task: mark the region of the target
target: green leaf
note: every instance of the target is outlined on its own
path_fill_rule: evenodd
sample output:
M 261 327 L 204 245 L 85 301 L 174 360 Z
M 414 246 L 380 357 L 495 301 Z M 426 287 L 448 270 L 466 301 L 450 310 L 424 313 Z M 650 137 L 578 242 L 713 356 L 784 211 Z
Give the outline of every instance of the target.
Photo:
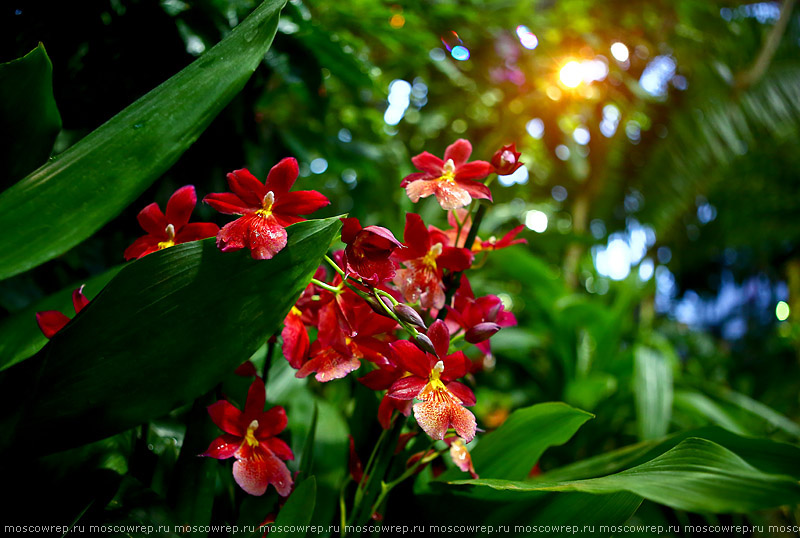
M 477 473 L 483 478 L 501 478 L 509 480 L 521 480 L 526 478 L 545 450 L 550 447 L 560 445 L 568 441 L 585 422 L 594 416 L 593 415 L 560 402 L 550 402 L 536 405 L 514 411 L 498 429 L 482 437 L 471 453 L 472 459 Z M 452 469 L 442 475 L 440 479 L 445 481 L 460 476 L 460 471 Z
M 664 356 L 649 347 L 638 345 L 634 351 L 634 394 L 635 398 L 639 439 L 646 440 L 662 437 L 667 433 L 671 416 L 673 393 L 673 380 L 670 365 Z
M 338 218 L 302 222 L 289 227 L 289 245 L 270 261 L 253 260 L 247 250 L 222 254 L 211 239 L 174 246 L 147 256 L 124 267 L 108 286 L 34 357 L 4 371 L 0 379 L 0 402 L 7 409 L 21 409 L 15 437 L 29 439 L 33 451 L 48 452 L 102 438 L 163 414 L 205 393 L 248 357 L 273 333 L 306 285 L 339 228 Z M 11 425 L 7 416 L 2 426 L 8 432 Z
M 717 390 L 718 397 L 760 418 L 775 427 L 780 429 L 793 436 L 800 438 L 800 425 L 768 406 L 741 393 L 727 389 L 722 388 Z
M 313 475 L 299 484 L 288 498 L 285 504 L 280 510 L 275 521 L 275 526 L 280 527 L 293 529 L 286 532 L 281 532 L 280 536 L 297 537 L 301 537 L 306 536 L 306 532 L 305 527 L 309 525 L 314 510 L 316 498 L 316 481 Z
M 696 416 L 701 419 L 701 423 L 708 422 L 718 425 L 740 435 L 747 435 L 751 432 L 734 416 L 718 403 L 701 392 L 690 390 L 676 391 L 674 400 L 675 408 Z
M 49 310 L 57 310 L 70 317 L 74 317 L 74 309 L 72 301 L 72 292 L 85 283 L 84 293 L 91 301 L 118 272 L 123 266 L 117 266 L 101 274 L 91 278 L 83 282 L 77 283 L 39 301 L 4 320 L 0 324 L 0 371 L 5 369 L 32 356 L 43 347 L 48 341 L 39 328 L 34 315 L 38 312 Z
M 644 442 L 624 447 L 547 472 L 540 478 L 547 481 L 562 481 L 601 476 L 609 474 L 644 463 L 674 447 L 687 438 L 694 437 L 710 440 L 734 452 L 750 464 L 764 472 L 771 474 L 785 474 L 800 479 L 800 447 L 767 439 L 760 439 L 739 436 L 716 426 L 710 426 L 673 434 L 661 440 Z
M 52 65 L 43 45 L 39 43 L 37 47 L 23 57 L 0 65 L 0 140 L 4 141 L 0 146 L 0 188 L 7 187 L 44 163 L 50 155 L 55 139 L 61 128 L 61 118 L 53 96 Z
M 51 160 L 0 195 L 0 229 L 15 231 L 0 236 L 0 280 L 27 270 L 67 251 L 91 235 L 118 214 L 174 163 L 178 158 L 199 136 L 222 109 L 242 88 L 261 61 L 275 34 L 279 12 L 286 0 L 266 0 L 221 42 L 186 68 L 141 98 L 63 153 Z
M 451 484 L 490 488 L 502 491 L 530 492 L 547 491 L 575 491 L 598 494 L 605 494 L 626 491 L 658 503 L 686 511 L 719 513 L 744 512 L 800 503 L 800 484 L 790 476 L 769 474 L 760 471 L 726 448 L 705 439 L 689 438 L 670 450 L 646 463 L 613 475 L 579 481 L 554 483 L 540 482 L 527 482 L 491 479 L 450 481 Z

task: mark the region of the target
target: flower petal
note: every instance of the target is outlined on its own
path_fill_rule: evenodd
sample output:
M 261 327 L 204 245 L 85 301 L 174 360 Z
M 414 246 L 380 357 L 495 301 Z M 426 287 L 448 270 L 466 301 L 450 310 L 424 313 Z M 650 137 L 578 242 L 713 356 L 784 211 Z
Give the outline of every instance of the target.
M 447 355 L 449 346 L 450 338 L 449 332 L 443 320 L 437 320 L 428 327 L 427 336 L 431 339 L 437 354 L 440 358 L 444 358 Z
M 264 381 L 259 377 L 255 377 L 249 388 L 245 405 L 244 412 L 247 422 L 259 417 L 263 414 L 264 406 L 266 402 L 266 394 Z M 263 431 L 263 424 L 259 429 L 259 431 Z
M 179 230 L 188 223 L 197 201 L 195 187 L 191 185 L 187 185 L 175 191 L 168 201 L 166 209 L 166 218 L 168 223 L 172 224 L 175 229 Z
M 226 224 L 217 235 L 216 242 L 217 246 L 221 251 L 225 252 L 238 250 L 244 248 L 248 243 L 249 223 L 252 218 L 258 218 L 251 215 L 246 215 Z
M 311 190 L 299 191 L 288 192 L 276 198 L 273 208 L 273 212 L 277 214 L 296 215 L 304 215 L 312 213 L 319 209 L 328 205 L 331 203 L 327 197 L 317 191 Z
M 490 163 L 483 161 L 471 161 L 473 162 L 466 163 L 458 167 L 455 173 L 455 181 L 460 183 L 466 181 L 483 179 L 493 172 L 493 167 Z
M 482 183 L 469 180 L 464 180 L 458 179 L 455 184 L 470 194 L 474 199 L 487 199 L 492 201 L 492 196 L 489 187 Z
M 446 181 L 437 181 L 435 185 L 435 195 L 442 209 L 447 210 L 454 210 L 466 206 L 471 203 L 472 198 L 468 190 L 465 189 L 461 183 Z
M 435 180 L 418 179 L 414 180 L 410 180 L 404 187 L 409 198 L 413 203 L 417 203 L 419 199 L 428 197 L 435 193 L 437 189 L 437 185 L 442 182 Z
M 452 271 L 464 271 L 470 267 L 474 259 L 474 255 L 468 248 L 444 247 L 440 256 L 436 258 L 437 265 Z
M 250 206 L 260 208 L 263 204 L 263 200 L 268 190 L 261 182 L 246 169 L 239 169 L 227 174 L 228 184 L 231 191 L 245 203 Z
M 473 150 L 471 143 L 465 139 L 459 139 L 445 149 L 444 159 L 445 163 L 448 159 L 452 159 L 454 164 L 458 167 L 466 163 Z
M 378 369 L 371 371 L 357 380 L 371 390 L 387 390 L 402 373 L 399 371 L 382 368 L 378 368 Z
M 344 377 L 351 372 L 359 368 L 360 364 L 360 360 L 353 356 L 347 356 L 342 354 L 332 347 L 321 348 L 295 375 L 298 378 L 303 378 L 309 376 L 312 372 L 316 372 L 315 379 L 320 382 L 325 382 Z
M 206 407 L 213 422 L 221 429 L 227 433 L 243 438 L 246 432 L 246 423 L 244 426 L 241 424 L 243 416 L 242 412 L 232 404 L 226 400 L 220 400 Z
M 51 338 L 67 324 L 71 319 L 59 311 L 50 311 L 36 312 L 36 322 L 46 338 Z
M 215 236 L 219 231 L 219 227 L 213 223 L 196 222 L 185 225 L 176 235 L 175 240 L 176 244 L 184 243 L 192 241 L 200 240 Z
M 281 496 L 286 497 L 292 492 L 292 478 L 285 464 L 272 454 L 264 451 L 258 458 L 236 460 L 233 467 L 233 475 L 236 482 L 243 490 L 252 495 L 259 496 L 265 494 L 268 484 L 272 483 Z
M 211 457 L 218 459 L 226 459 L 234 456 L 234 455 L 243 442 L 243 438 L 235 435 L 225 434 L 212 441 L 208 448 L 201 456 Z
M 461 401 L 463 406 L 470 406 L 475 405 L 476 401 L 475 395 L 471 389 L 462 383 L 456 381 L 452 381 L 446 385 L 446 388 Z
M 291 157 L 283 159 L 271 169 L 266 180 L 266 190 L 274 193 L 276 200 L 282 195 L 288 192 L 298 177 L 299 171 L 298 163 L 295 158 Z
M 209 205 L 218 211 L 224 214 L 236 214 L 240 215 L 257 210 L 261 206 L 251 206 L 244 202 L 239 197 L 232 193 L 224 192 L 226 193 L 212 193 L 205 196 L 203 202 Z
M 158 250 L 158 245 L 159 239 L 151 235 L 145 235 L 135 240 L 123 253 L 125 260 L 129 261 L 133 259 L 137 259 Z
M 165 230 L 168 224 L 167 220 L 157 203 L 151 203 L 140 211 L 136 218 L 141 226 L 147 233 L 157 237 L 166 239 L 166 234 Z
M 348 244 L 355 242 L 356 234 L 363 229 L 362 228 L 358 219 L 353 217 L 349 218 L 340 218 L 342 225 L 341 234 L 342 242 Z
M 292 368 L 299 369 L 308 357 L 310 346 L 310 341 L 309 336 L 301 315 L 294 306 L 284 321 L 284 327 L 281 333 L 282 341 L 282 352 Z
M 411 213 L 407 213 L 404 231 L 404 243 L 407 248 L 395 252 L 397 256 L 401 261 L 413 259 L 425 256 L 430 249 L 430 234 L 419 214 Z
M 279 458 L 283 460 L 294 460 L 294 455 L 288 444 L 281 439 L 273 437 L 263 441 L 266 446 Z
M 407 340 L 399 340 L 390 344 L 390 346 L 395 358 L 395 362 L 405 370 L 419 377 L 426 378 L 429 376 L 431 369 L 429 356 L 423 352 L 414 344 Z
M 268 260 L 272 258 L 286 246 L 287 242 L 287 233 L 284 227 L 280 226 L 272 217 L 263 218 L 256 216 L 249 220 L 249 234 L 248 241 L 252 259 Z
M 412 157 L 411 161 L 416 168 L 434 177 L 438 177 L 442 175 L 443 171 L 444 161 L 438 157 L 437 157 L 426 151 Z
M 89 304 L 89 300 L 85 296 L 83 293 L 84 285 L 81 285 L 78 289 L 74 290 L 72 296 L 73 306 L 77 315 L 85 306 Z
M 443 440 L 445 434 L 449 426 L 449 418 L 448 405 L 458 405 L 456 404 L 448 404 L 448 402 L 437 399 L 431 399 L 421 403 L 414 404 L 413 409 L 416 420 L 420 427 L 433 439 Z
M 459 405 L 451 405 L 449 408 L 449 420 L 458 435 L 463 438 L 465 443 L 468 443 L 472 441 L 475 435 L 477 427 L 475 416 L 470 411 Z
M 427 383 L 427 379 L 412 375 L 401 378 L 394 382 L 387 392 L 387 396 L 391 398 L 403 400 L 410 400 L 416 398 L 426 385 Z
M 263 440 L 272 437 L 282 432 L 287 427 L 287 418 L 285 410 L 282 406 L 274 406 L 267 411 L 259 414 L 256 418 L 259 422 L 259 428 L 255 433 L 256 439 Z

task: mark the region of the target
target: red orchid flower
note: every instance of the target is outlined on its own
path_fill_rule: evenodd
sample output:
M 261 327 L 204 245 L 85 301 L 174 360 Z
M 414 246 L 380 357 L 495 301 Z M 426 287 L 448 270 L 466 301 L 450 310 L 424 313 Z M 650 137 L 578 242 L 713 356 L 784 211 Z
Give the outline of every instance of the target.
M 403 340 L 390 344 L 397 362 L 411 374 L 398 380 L 390 387 L 388 395 L 393 398 L 404 400 L 419 399 L 421 403 L 414 404 L 413 409 L 416 420 L 420 426 L 431 438 L 440 440 L 444 439 L 445 434 L 452 425 L 458 435 L 468 442 L 474 438 L 476 430 L 476 421 L 474 415 L 463 407 L 476 404 L 474 394 L 469 388 L 454 380 L 467 374 L 471 361 L 460 351 L 446 356 L 449 346 L 449 333 L 443 321 L 438 320 L 432 324 L 427 333 L 434 346 L 438 356 L 423 352 L 411 342 Z
M 450 228 L 446 230 L 440 230 L 432 226 L 430 227 L 431 231 L 435 231 L 443 235 L 447 240 L 447 246 L 465 247 L 466 240 L 472 225 L 472 220 L 467 210 L 459 209 L 454 212 L 448 212 L 448 221 Z M 471 251 L 475 254 L 485 251 L 493 251 L 508 247 L 515 244 L 527 244 L 527 240 L 523 238 L 515 239 L 516 236 L 524 229 L 524 225 L 519 225 L 508 232 L 499 240 L 493 236 L 484 242 L 477 236 L 471 246 Z M 459 233 L 459 227 L 456 218 L 461 222 L 461 228 Z
M 282 351 L 284 356 L 293 368 L 299 369 L 308 358 L 310 347 L 310 338 L 307 330 L 307 326 L 316 327 L 318 323 L 318 314 L 321 307 L 325 304 L 320 300 L 318 287 L 312 283 L 309 283 L 284 320 L 284 327 L 281 332 L 282 342 Z M 318 267 L 313 278 L 320 280 L 326 279 L 326 272 L 324 267 Z
M 379 365 L 388 363 L 387 357 L 390 353 L 387 342 L 381 336 L 394 330 L 397 325 L 394 320 L 376 314 L 368 307 L 362 303 L 358 309 L 359 314 L 351 317 L 356 321 L 353 326 L 347 326 L 342 322 L 337 312 L 337 303 L 332 300 L 320 313 L 320 319 L 318 337 L 311 347 L 311 358 L 294 374 L 299 378 L 304 378 L 316 371 L 315 379 L 321 383 L 344 377 L 351 372 L 359 368 L 361 359 L 366 359 Z M 349 335 L 344 328 L 349 327 L 352 331 Z
M 357 380 L 370 389 L 378 391 L 388 390 L 397 380 L 407 375 L 405 370 L 391 363 L 379 366 L 379 368 L 368 373 L 364 376 Z M 410 415 L 412 408 L 411 401 L 400 400 L 390 397 L 385 393 L 380 403 L 378 411 L 378 420 L 383 429 L 389 429 L 393 412 L 397 410 L 407 417 Z
M 466 162 L 473 150 L 470 142 L 464 139 L 460 139 L 446 148 L 443 160 L 427 152 L 414 156 L 412 161 L 416 168 L 423 171 L 406 176 L 401 183 L 412 202 L 417 203 L 419 199 L 434 195 L 443 209 L 450 210 L 466 206 L 475 198 L 492 200 L 491 192 L 487 186 L 474 180 L 483 179 L 493 171 L 492 165 L 484 161 Z
M 213 223 L 189 223 L 190 216 L 194 209 L 197 201 L 195 189 L 193 185 L 187 185 L 175 191 L 168 201 L 165 216 L 157 203 L 152 203 L 141 210 L 137 217 L 138 222 L 148 234 L 137 239 L 125 250 L 124 255 L 126 260 L 138 259 L 148 254 L 179 244 L 211 237 L 218 233 L 219 227 Z
M 286 227 L 294 223 L 304 221 L 298 214 L 309 214 L 329 204 L 329 200 L 318 191 L 300 191 L 288 192 L 300 174 L 297 162 L 294 158 L 285 158 L 271 169 L 264 185 L 246 169 L 237 170 L 227 175 L 229 188 L 232 192 L 208 194 L 203 201 L 223 213 L 243 216 L 223 226 L 217 236 L 217 246 L 224 252 L 250 248 L 252 259 L 270 259 L 286 246 L 287 238 Z
M 347 246 L 344 252 L 343 263 L 347 277 L 353 274 L 359 277 L 365 282 L 375 285 L 390 279 L 395 276 L 395 263 L 389 258 L 395 249 L 403 247 L 402 243 L 396 239 L 390 230 L 379 226 L 370 226 L 362 228 L 357 218 L 343 218 L 342 240 Z
M 404 263 L 406 268 L 397 271 L 394 281 L 408 303 L 419 302 L 423 309 L 433 308 L 440 309 L 444 306 L 445 299 L 444 286 L 442 280 L 444 268 L 453 271 L 463 271 L 470 267 L 474 257 L 468 249 L 445 246 L 447 239 L 439 232 L 427 229 L 419 215 L 411 213 L 406 215 L 404 237 L 406 248 L 395 252 L 393 256 L 396 260 Z
M 282 440 L 276 437 L 287 426 L 287 418 L 284 408 L 276 405 L 264 413 L 263 409 L 266 401 L 265 384 L 260 378 L 256 377 L 249 389 L 244 411 L 241 411 L 226 400 L 221 400 L 207 407 L 212 421 L 226 433 L 214 440 L 203 455 L 219 459 L 235 457 L 237 461 L 233 464 L 233 476 L 238 485 L 249 494 L 259 496 L 264 494 L 269 483 L 273 485 L 281 496 L 286 497 L 292 490 L 293 483 L 291 475 L 283 460 L 292 460 L 294 456 L 289 446 Z
M 51 310 L 36 313 L 36 320 L 39 327 L 46 338 L 50 339 L 65 326 L 71 319 L 59 311 Z M 89 302 L 83 293 L 84 285 L 74 291 L 72 295 L 73 306 L 76 314 L 80 312 Z
M 490 162 L 494 168 L 495 173 L 499 175 L 507 175 L 511 174 L 521 167 L 523 163 L 519 162 L 520 153 L 516 151 L 515 143 L 501 147 L 493 156 Z

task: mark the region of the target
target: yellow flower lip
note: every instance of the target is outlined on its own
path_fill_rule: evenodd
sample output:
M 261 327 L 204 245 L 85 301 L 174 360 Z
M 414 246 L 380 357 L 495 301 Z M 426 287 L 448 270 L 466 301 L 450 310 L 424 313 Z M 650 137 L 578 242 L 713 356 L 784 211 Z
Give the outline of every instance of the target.
M 437 269 L 436 260 L 441 254 L 443 249 L 442 243 L 437 243 L 432 246 L 428 253 L 423 257 L 423 263 L 433 269 Z
M 245 441 L 249 446 L 253 447 L 258 446 L 259 442 L 255 437 L 255 432 L 258 428 L 259 424 L 257 420 L 253 420 L 248 427 L 245 437 Z
M 442 175 L 437 179 L 440 181 L 444 181 L 455 182 L 455 165 L 452 159 L 448 159 L 445 163 L 443 167 L 443 171 Z

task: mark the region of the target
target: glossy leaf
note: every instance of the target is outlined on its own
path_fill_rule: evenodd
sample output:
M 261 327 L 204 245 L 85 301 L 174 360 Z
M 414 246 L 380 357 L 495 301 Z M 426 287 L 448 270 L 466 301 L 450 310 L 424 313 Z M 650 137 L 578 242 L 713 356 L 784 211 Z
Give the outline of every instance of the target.
M 213 119 L 242 88 L 262 59 L 273 39 L 284 0 L 266 0 L 223 41 L 176 75 L 141 98 L 73 146 L 32 173 L 0 195 L 0 228 L 15 231 L 0 236 L 0 280 L 30 269 L 65 252 L 88 237 L 117 215 L 175 162 L 178 158 L 199 136 Z
M 37 47 L 23 57 L 0 65 L 0 140 L 4 141 L 0 146 L 0 188 L 7 187 L 44 163 L 50 155 L 55 139 L 61 128 L 61 118 L 53 96 L 52 65 L 43 45 L 39 43 Z
M 653 349 L 643 346 L 637 346 L 634 350 L 634 392 L 637 416 L 637 425 L 640 439 L 645 440 L 659 438 L 666 434 L 668 429 L 672 410 L 673 388 L 672 370 L 665 357 Z
M 526 478 L 545 450 L 552 446 L 557 446 L 566 443 L 586 421 L 594 417 L 591 414 L 559 402 L 547 402 L 514 411 L 498 429 L 482 437 L 471 453 L 475 469 L 482 478 L 501 478 L 509 480 L 521 480 Z M 451 470 L 442 475 L 441 480 L 452 479 L 460 475 L 457 470 Z
M 271 261 L 255 261 L 247 251 L 221 253 L 211 239 L 183 244 L 151 254 L 125 267 L 106 288 L 34 357 L 4 371 L 0 380 L 2 405 L 19 411 L 16 433 L 11 438 L 28 438 L 34 451 L 47 452 L 101 438 L 160 415 L 205 393 L 252 354 L 274 332 L 310 278 L 340 225 L 338 218 L 302 222 L 289 227 L 289 245 Z
M 280 510 L 275 521 L 275 527 L 288 528 L 288 532 L 281 532 L 280 536 L 299 537 L 306 536 L 306 528 L 310 523 L 314 510 L 316 499 L 316 481 L 314 476 L 311 476 L 296 485 L 295 489 L 288 498 L 285 504 Z
M 705 439 L 689 438 L 670 450 L 648 462 L 619 473 L 598 478 L 568 482 L 528 482 L 488 479 L 451 481 L 451 484 L 490 488 L 506 492 L 569 491 L 602 494 L 626 491 L 661 504 L 688 511 L 723 513 L 748 511 L 800 503 L 800 484 L 790 476 L 763 473 L 726 448 Z

